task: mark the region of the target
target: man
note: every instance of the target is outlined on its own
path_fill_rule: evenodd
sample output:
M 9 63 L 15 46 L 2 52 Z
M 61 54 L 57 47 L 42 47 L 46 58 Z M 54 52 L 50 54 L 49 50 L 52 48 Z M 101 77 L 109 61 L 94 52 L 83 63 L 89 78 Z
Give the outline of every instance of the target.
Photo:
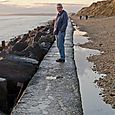
M 64 40 L 66 32 L 66 30 L 68 22 L 68 16 L 66 11 L 62 9 L 64 8 L 63 7 L 62 4 L 57 4 L 57 9 L 58 13 L 56 19 L 55 18 L 54 31 L 54 35 L 56 36 L 57 42 L 57 46 L 59 50 L 60 56 L 60 58 L 56 60 L 56 62 L 60 62 L 64 63 L 65 61 L 65 54 L 64 41 L 66 40 Z

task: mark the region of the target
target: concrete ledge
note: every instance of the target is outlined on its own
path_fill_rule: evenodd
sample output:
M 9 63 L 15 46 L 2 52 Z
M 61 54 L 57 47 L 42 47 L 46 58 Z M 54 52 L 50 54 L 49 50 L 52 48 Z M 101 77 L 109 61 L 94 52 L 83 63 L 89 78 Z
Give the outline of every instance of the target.
M 55 61 L 59 56 L 58 50 L 55 42 L 50 50 L 42 62 L 37 72 L 30 82 L 24 93 L 22 97 L 19 101 L 16 107 L 13 109 L 12 114 L 13 115 L 81 115 L 84 113 L 82 112 L 81 99 L 79 89 L 79 83 L 76 72 L 76 68 L 75 63 L 73 58 L 74 54 L 73 49 L 73 28 L 70 20 L 69 22 L 67 32 L 65 40 L 66 60 L 66 62 L 64 63 L 58 63 Z

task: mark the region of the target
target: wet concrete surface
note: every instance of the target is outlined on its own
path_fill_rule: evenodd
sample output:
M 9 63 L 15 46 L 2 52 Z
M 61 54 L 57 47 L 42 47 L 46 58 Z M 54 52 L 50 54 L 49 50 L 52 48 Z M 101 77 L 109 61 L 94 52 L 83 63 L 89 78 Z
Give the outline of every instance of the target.
M 91 56 L 92 55 L 96 55 L 100 54 L 100 51 L 96 50 L 89 49 L 80 47 L 79 44 L 83 44 L 89 41 L 87 37 L 82 36 L 86 34 L 86 32 L 79 31 L 77 27 L 76 30 L 74 34 L 74 40 L 73 40 L 75 45 L 74 48 L 75 56 L 74 56 L 77 68 L 78 77 L 80 82 L 80 88 L 82 103 L 83 111 L 84 115 L 115 115 L 115 110 L 111 108 L 111 106 L 106 104 L 103 100 L 100 94 L 101 94 L 101 89 L 93 82 L 96 80 L 97 80 L 103 76 L 105 75 L 99 74 L 98 73 L 93 71 L 92 69 L 94 65 L 93 63 L 88 62 L 87 57 Z
M 21 98 L 13 110 L 11 114 L 14 115 L 81 115 L 83 114 L 82 109 L 80 93 L 79 88 L 79 83 L 76 72 L 76 68 L 74 60 L 73 40 L 73 36 L 72 38 L 73 32 L 73 28 L 71 23 L 69 20 L 69 22 L 66 35 L 65 42 L 66 58 L 66 62 L 64 63 L 57 63 L 55 60 L 60 57 L 59 56 L 58 50 L 55 42 L 50 50 L 41 63 L 39 68 L 37 72 L 34 76 L 30 82 L 28 86 L 24 92 Z

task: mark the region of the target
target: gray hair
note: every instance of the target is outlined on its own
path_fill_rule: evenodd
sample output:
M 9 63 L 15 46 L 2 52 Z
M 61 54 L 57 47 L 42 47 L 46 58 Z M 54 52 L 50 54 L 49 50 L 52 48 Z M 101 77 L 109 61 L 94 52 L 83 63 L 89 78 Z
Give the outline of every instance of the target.
M 61 3 L 59 3 L 58 2 L 57 7 L 62 7 L 63 9 L 63 7 Z

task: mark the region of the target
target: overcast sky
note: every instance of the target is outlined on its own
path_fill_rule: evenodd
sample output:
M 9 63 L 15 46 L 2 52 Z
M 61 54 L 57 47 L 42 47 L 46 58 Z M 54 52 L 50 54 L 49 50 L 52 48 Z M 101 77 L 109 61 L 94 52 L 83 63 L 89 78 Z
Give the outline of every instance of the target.
M 96 1 L 100 1 L 98 0 L 0 0 L 0 14 L 15 13 L 55 13 L 56 11 L 55 5 L 52 6 L 52 4 L 43 4 L 46 3 L 65 3 L 64 6 L 65 9 L 69 12 L 76 12 L 80 9 L 85 6 L 87 6 Z M 70 4 L 72 5 L 67 5 Z
M 98 0 L 0 0 L 0 2 L 7 4 L 11 4 L 24 5 L 35 5 L 37 2 L 37 4 L 40 3 L 65 3 L 78 4 L 90 4 L 95 1 L 100 1 Z

